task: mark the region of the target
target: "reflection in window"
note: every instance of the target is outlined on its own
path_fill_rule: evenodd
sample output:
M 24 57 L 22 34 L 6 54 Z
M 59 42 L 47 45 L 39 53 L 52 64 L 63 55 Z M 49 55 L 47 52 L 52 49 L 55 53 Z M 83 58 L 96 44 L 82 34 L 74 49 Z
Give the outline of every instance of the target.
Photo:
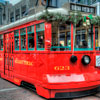
M 19 30 L 15 30 L 14 32 L 15 44 L 15 50 L 19 50 Z
M 34 26 L 30 26 L 27 28 L 28 36 L 28 50 L 33 50 L 34 48 Z
M 66 25 L 61 25 L 58 27 L 59 26 L 55 24 L 53 25 L 52 23 L 52 30 L 53 28 L 52 33 L 52 50 L 55 51 L 59 51 L 70 50 L 71 48 L 71 43 L 70 30 L 70 25 L 64 24 Z
M 75 38 L 75 45 L 74 43 L 75 50 L 83 50 L 87 48 L 88 50 L 92 50 L 93 46 L 93 41 L 92 43 L 93 39 L 93 34 L 91 33 L 91 29 L 87 29 L 86 31 L 86 28 L 78 27 L 76 27 Z
M 20 30 L 21 40 L 21 50 L 26 50 L 26 29 L 24 28 Z
M 44 43 L 45 45 L 44 40 L 45 42 L 44 35 L 44 23 L 40 23 L 42 24 L 37 24 L 36 26 L 37 38 L 37 50 L 44 50 Z
M 0 50 L 3 50 L 3 35 L 0 35 Z

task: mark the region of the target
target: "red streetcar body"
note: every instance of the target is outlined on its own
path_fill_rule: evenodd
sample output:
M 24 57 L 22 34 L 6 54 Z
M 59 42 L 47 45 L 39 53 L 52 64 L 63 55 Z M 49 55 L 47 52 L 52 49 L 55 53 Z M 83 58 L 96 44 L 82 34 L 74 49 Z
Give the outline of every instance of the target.
M 73 33 L 73 24 L 71 24 L 71 50 L 67 51 L 51 51 L 50 46 L 51 48 L 52 36 L 52 29 L 53 31 L 51 24 L 43 21 L 32 21 L 34 22 L 29 22 L 0 32 L 1 36 L 3 33 L 3 50 L 0 50 L 0 73 L 1 77 L 10 81 L 20 86 L 22 82 L 26 82 L 31 84 L 34 85 L 38 94 L 46 98 L 60 98 L 60 95 L 62 98 L 66 97 L 67 99 L 66 93 L 69 93 L 85 91 L 91 90 L 98 87 L 100 84 L 100 70 L 94 66 L 96 66 L 96 55 L 100 55 L 99 51 L 95 52 L 95 43 L 94 41 L 94 46 L 92 51 L 74 51 L 74 45 L 73 40 L 74 42 Z M 36 25 L 40 23 L 45 23 L 44 26 L 44 50 L 37 50 L 37 31 L 36 33 L 37 28 Z M 34 50 L 29 50 L 28 39 L 29 36 L 27 27 L 32 26 L 30 25 L 34 25 Z M 21 37 L 21 30 L 19 29 L 24 29 L 22 28 L 26 28 L 26 42 L 25 40 L 26 45 L 25 50 L 23 49 L 22 51 L 22 45 L 23 41 L 21 40 L 24 36 Z M 20 30 L 18 33 L 19 40 L 18 50 L 15 50 L 15 45 L 16 47 L 14 32 L 15 30 Z M 84 55 L 85 55 L 89 56 L 91 60 L 89 64 L 85 66 L 82 62 L 82 59 Z M 77 61 L 73 63 L 70 59 L 72 55 L 76 56 L 77 57 Z M 95 42 L 95 26 L 94 28 L 94 32 L 93 37 Z M 64 95 L 61 94 L 63 93 Z

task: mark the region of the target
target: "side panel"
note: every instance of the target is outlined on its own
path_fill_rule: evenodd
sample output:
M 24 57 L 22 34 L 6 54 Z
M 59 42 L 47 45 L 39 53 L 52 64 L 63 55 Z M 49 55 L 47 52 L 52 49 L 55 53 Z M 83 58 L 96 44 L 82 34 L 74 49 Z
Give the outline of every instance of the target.
M 2 50 L 0 53 L 0 74 L 3 74 L 4 72 L 4 54 Z

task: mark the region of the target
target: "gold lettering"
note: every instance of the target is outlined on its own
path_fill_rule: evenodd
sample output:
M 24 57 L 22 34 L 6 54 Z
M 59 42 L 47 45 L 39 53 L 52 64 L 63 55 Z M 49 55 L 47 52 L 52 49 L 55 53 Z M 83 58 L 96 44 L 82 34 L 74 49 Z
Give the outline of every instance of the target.
M 70 66 L 56 66 L 55 65 L 54 70 L 62 70 L 60 71 L 66 70 L 70 70 Z
M 22 64 L 26 65 L 33 66 L 33 62 L 28 61 L 24 60 L 17 60 L 16 58 L 15 63 L 18 64 Z

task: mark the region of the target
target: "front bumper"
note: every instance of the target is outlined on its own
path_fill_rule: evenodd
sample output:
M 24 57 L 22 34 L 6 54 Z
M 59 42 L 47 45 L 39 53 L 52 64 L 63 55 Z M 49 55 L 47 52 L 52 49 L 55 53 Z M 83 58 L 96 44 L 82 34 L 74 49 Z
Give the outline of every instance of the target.
M 53 98 L 74 98 L 86 96 L 94 94 L 98 92 L 98 88 L 94 88 L 94 89 L 87 90 L 75 92 L 63 92 L 55 93 L 55 97 Z

